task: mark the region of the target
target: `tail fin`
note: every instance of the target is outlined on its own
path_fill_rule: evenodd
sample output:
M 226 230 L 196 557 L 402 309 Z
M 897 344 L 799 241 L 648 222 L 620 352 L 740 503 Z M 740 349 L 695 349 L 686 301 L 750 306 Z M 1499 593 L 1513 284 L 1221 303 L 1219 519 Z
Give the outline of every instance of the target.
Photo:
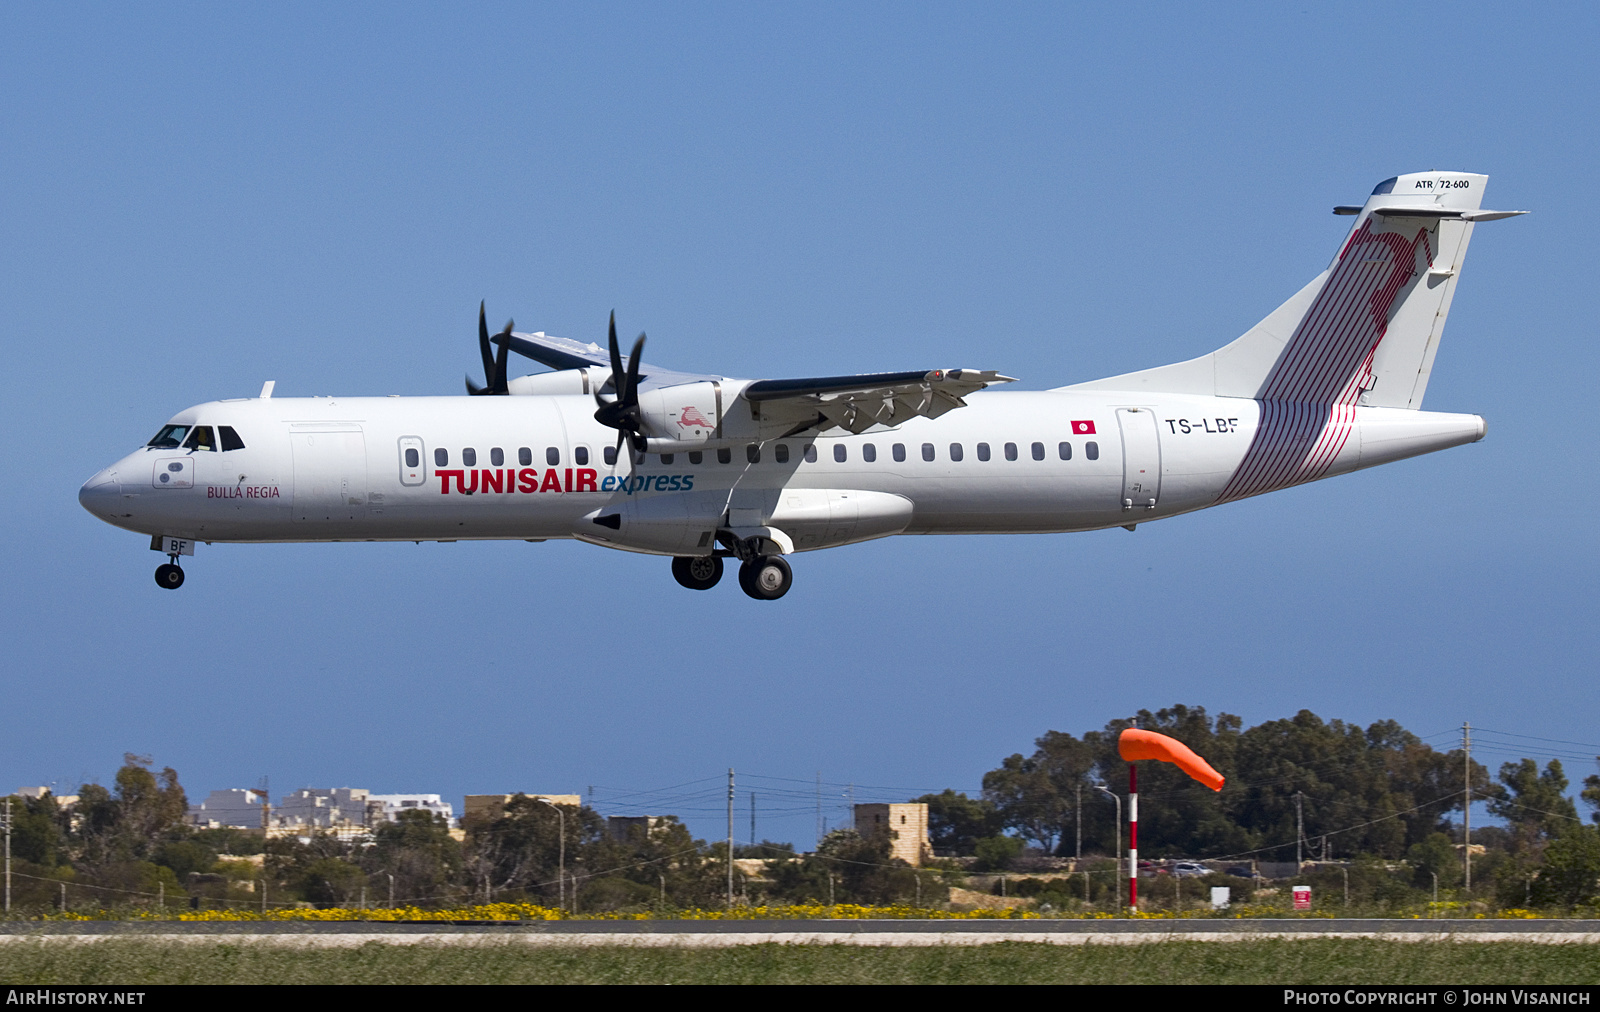
M 1064 388 L 1184 393 L 1239 397 L 1302 404 L 1420 408 L 1474 223 L 1524 212 L 1480 211 L 1486 176 L 1455 172 L 1426 172 L 1395 177 L 1380 183 L 1363 207 L 1337 207 L 1334 213 L 1356 215 L 1354 226 L 1329 268 L 1257 325 L 1227 346 L 1197 359 Z

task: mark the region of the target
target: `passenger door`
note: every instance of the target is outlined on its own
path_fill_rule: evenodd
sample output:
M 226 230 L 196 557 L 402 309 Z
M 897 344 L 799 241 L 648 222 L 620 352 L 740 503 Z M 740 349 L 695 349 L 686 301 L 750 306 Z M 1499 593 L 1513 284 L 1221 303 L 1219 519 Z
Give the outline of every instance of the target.
M 367 469 L 363 433 L 359 425 L 352 423 L 298 423 L 291 426 L 294 478 L 293 520 L 299 522 L 350 521 L 366 518 Z
M 1123 511 L 1155 509 L 1159 496 L 1161 468 L 1159 437 L 1155 414 L 1150 410 L 1135 408 L 1121 408 L 1116 412 L 1122 438 L 1124 479 L 1122 498 Z

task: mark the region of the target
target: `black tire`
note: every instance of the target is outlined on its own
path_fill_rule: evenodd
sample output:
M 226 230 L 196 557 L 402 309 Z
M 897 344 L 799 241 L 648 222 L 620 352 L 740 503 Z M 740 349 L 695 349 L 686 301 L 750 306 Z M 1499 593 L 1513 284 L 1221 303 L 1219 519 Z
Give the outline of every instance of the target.
M 792 585 L 792 570 L 783 558 L 776 556 L 761 556 L 741 565 L 739 573 L 740 585 L 747 595 L 758 600 L 776 600 L 784 596 Z
M 165 589 L 175 590 L 182 586 L 185 577 L 182 569 L 176 565 L 169 563 L 158 566 L 155 572 L 155 578 L 157 585 Z
M 692 557 L 674 557 L 671 566 L 673 576 L 680 585 L 688 589 L 704 591 L 716 586 L 724 574 L 724 564 L 721 557 L 711 555 Z

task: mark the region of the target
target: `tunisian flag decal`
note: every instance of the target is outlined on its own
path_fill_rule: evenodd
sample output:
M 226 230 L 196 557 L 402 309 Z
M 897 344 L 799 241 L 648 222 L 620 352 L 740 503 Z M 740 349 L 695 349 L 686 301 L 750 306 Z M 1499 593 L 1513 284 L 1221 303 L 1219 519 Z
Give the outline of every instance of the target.
M 1071 430 L 1073 435 L 1096 435 L 1095 423 L 1091 420 L 1071 420 Z

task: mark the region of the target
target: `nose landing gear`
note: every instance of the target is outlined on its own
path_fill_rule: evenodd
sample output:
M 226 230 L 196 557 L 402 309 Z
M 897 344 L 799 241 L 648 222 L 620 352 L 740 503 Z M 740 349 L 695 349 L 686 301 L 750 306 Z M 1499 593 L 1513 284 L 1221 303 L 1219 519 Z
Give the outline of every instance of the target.
M 156 584 L 164 589 L 175 590 L 182 586 L 186 575 L 178 564 L 181 556 L 194 554 L 194 542 L 189 539 L 159 534 L 152 537 L 150 546 L 151 550 L 160 552 L 168 556 L 169 562 L 158 566 L 154 573 Z

